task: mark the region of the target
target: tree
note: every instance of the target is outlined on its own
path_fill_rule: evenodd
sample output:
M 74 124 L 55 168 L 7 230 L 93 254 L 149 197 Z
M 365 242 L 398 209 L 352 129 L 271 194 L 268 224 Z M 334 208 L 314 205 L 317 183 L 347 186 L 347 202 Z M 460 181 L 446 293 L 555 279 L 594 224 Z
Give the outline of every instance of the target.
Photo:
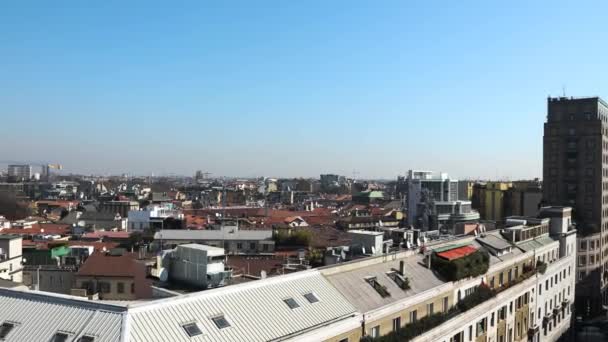
M 23 219 L 34 214 L 32 209 L 27 201 L 21 200 L 17 197 L 15 193 L 11 192 L 2 192 L 0 195 L 0 215 L 4 216 L 10 220 L 16 220 Z

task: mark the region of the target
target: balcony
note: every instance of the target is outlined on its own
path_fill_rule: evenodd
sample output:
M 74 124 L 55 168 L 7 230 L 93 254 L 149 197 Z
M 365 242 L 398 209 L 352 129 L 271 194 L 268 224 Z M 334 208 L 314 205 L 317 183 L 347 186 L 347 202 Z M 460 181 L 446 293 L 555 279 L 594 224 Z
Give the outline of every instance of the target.
M 534 325 L 534 326 L 529 328 L 528 331 L 528 335 L 530 338 L 537 334 L 540 330 L 540 327 L 538 325 Z

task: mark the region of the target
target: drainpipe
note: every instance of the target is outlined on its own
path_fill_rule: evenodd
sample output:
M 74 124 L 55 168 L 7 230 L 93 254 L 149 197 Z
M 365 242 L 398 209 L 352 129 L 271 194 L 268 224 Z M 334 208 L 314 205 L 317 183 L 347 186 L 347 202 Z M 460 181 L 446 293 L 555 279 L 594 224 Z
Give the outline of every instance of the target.
M 361 332 L 361 337 L 366 336 L 365 329 L 365 325 L 366 321 L 365 318 L 365 314 L 362 315 L 361 327 L 362 331 Z

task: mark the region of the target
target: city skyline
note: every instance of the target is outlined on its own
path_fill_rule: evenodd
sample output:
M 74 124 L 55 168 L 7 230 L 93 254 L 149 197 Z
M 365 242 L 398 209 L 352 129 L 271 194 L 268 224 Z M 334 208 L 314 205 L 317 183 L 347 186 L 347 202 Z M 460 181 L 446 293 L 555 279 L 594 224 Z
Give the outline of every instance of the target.
M 603 66 L 601 13 L 608 5 L 595 2 L 592 12 L 584 4 L 515 3 L 503 6 L 478 2 L 457 5 L 386 3 L 382 5 L 346 2 L 268 5 L 242 3 L 201 6 L 193 1 L 179 8 L 106 2 L 94 5 L 64 2 L 60 4 L 4 4 L 0 14 L 3 44 L 0 48 L 0 83 L 4 117 L 0 137 L 0 154 L 3 160 L 62 163 L 66 173 L 192 174 L 199 169 L 223 176 L 316 177 L 323 172 L 351 176 L 356 169 L 359 179 L 392 179 L 410 169 L 440 170 L 460 179 L 529 179 L 542 177 L 542 133 L 547 96 L 608 96 L 608 90 L 596 72 Z M 595 53 L 580 53 L 593 44 Z

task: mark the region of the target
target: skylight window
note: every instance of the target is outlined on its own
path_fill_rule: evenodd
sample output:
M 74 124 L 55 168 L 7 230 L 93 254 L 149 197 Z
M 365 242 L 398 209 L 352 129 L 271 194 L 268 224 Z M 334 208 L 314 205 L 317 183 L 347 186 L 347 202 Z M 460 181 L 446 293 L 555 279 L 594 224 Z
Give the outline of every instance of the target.
M 230 327 L 230 323 L 227 320 L 223 315 L 212 318 L 212 319 L 215 324 L 219 329 L 223 329 L 229 327 Z
M 191 323 L 183 325 L 183 327 L 187 334 L 191 337 L 197 336 L 202 334 L 202 332 L 196 323 Z
M 308 301 L 308 302 L 312 304 L 313 303 L 319 302 L 319 300 L 317 296 L 313 293 L 312 292 L 304 294 L 304 296 Z
M 79 340 L 79 342 L 94 342 L 94 338 L 95 339 L 93 336 L 85 335 L 86 336 L 82 336 Z
M 299 304 L 292 298 L 286 298 L 288 299 L 284 299 L 284 301 L 288 306 L 291 309 L 295 309 L 299 307 Z
M 66 342 L 68 339 L 69 335 L 66 333 L 61 332 L 57 332 L 53 337 L 52 342 Z
M 10 332 L 15 326 L 15 325 L 11 323 L 5 322 L 0 327 L 0 339 L 3 339 L 7 337 Z

